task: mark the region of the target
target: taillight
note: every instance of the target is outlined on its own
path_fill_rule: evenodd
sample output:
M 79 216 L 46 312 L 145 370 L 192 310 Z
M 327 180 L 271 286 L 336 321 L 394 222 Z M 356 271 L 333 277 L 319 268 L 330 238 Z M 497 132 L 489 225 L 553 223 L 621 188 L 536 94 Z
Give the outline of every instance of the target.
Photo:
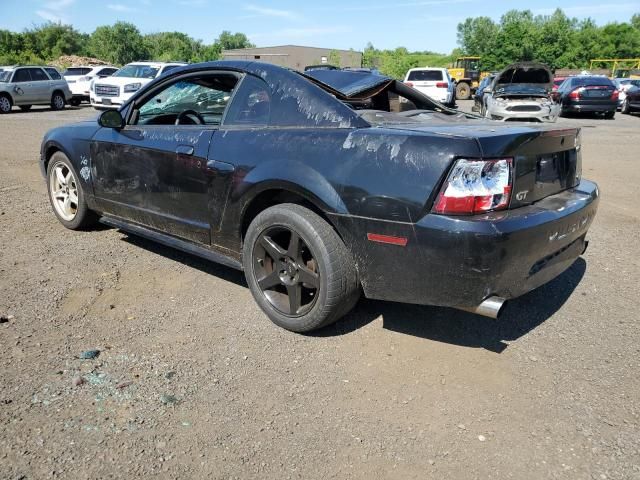
M 512 187 L 512 158 L 502 158 L 504 159 L 478 160 L 458 159 L 454 165 L 433 206 L 433 212 L 438 214 L 467 215 L 505 209 L 509 203 Z
M 413 87 L 414 86 L 412 82 L 404 82 L 404 84 L 410 87 Z
M 583 89 L 582 87 L 579 87 L 570 92 L 569 97 L 569 98 L 574 99 L 579 99 Z
M 437 88 L 448 88 L 448 83 L 446 82 L 437 82 L 436 85 Z
M 612 93 L 611 98 L 611 100 L 613 100 L 617 101 L 619 98 L 619 94 L 618 90 L 614 90 Z

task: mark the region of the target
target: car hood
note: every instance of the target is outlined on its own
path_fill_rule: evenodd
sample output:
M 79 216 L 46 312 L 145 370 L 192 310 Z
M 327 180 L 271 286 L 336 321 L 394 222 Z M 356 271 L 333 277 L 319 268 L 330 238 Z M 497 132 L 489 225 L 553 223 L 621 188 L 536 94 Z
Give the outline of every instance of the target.
M 115 77 L 111 76 L 111 77 L 100 78 L 96 78 L 95 81 L 96 84 L 106 85 L 121 86 L 134 83 L 139 83 L 143 86 L 151 82 L 153 79 L 144 78 L 128 77 Z
M 550 69 L 544 64 L 536 62 L 520 62 L 509 65 L 497 75 L 494 81 L 492 91 L 502 94 L 501 90 L 522 88 L 525 89 L 537 89 L 549 92 L 553 86 L 553 75 Z

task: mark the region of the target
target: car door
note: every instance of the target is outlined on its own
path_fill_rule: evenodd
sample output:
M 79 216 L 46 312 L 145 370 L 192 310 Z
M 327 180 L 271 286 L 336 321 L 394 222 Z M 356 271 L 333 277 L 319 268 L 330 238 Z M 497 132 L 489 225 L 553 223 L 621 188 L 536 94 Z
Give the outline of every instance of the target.
M 15 70 L 12 81 L 14 85 L 12 94 L 14 99 L 14 104 L 30 104 L 35 100 L 33 86 L 30 73 L 30 69 L 26 68 L 21 68 Z
M 31 93 L 32 97 L 31 101 L 34 103 L 47 103 L 51 100 L 51 96 L 53 89 L 51 83 L 52 83 L 49 77 L 42 68 L 33 67 L 35 68 L 28 68 L 31 76 Z
M 238 80 L 238 75 L 227 72 L 208 72 L 204 74 L 189 74 L 162 82 L 155 88 L 148 91 L 130 106 L 125 116 L 126 125 L 122 129 L 100 128 L 91 142 L 91 153 L 94 193 L 101 210 L 105 213 L 115 215 L 169 234 L 203 244 L 211 244 L 211 183 L 212 171 L 207 165 L 207 154 L 213 133 L 219 127 L 227 104 Z

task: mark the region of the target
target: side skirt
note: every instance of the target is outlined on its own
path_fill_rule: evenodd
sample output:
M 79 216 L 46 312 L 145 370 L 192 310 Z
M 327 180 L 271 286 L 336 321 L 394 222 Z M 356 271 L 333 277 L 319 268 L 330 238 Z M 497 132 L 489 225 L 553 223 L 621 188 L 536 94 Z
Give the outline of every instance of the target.
M 104 216 L 98 221 L 106 225 L 159 243 L 205 259 L 220 264 L 242 271 L 243 269 L 241 262 L 214 251 L 148 228 L 130 223 L 113 217 Z

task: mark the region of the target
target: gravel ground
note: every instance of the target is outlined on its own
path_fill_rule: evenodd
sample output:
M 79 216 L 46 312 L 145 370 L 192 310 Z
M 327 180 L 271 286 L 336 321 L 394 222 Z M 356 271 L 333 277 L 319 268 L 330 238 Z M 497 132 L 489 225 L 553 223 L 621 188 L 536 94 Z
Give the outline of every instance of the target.
M 498 321 L 448 309 L 364 301 L 342 321 L 312 336 L 295 335 L 273 326 L 255 305 L 240 273 L 107 228 L 86 232 L 67 231 L 54 218 L 37 165 L 40 140 L 48 128 L 96 115 L 89 107 L 55 112 L 36 107 L 32 112 L 0 116 L 0 415 L 0 479 L 79 478 L 291 478 L 640 479 L 640 335 L 637 329 L 640 221 L 638 208 L 640 117 L 617 115 L 615 120 L 560 119 L 559 124 L 583 125 L 584 176 L 600 183 L 602 198 L 585 256 L 553 282 L 507 305 L 504 317 Z M 80 359 L 82 351 L 99 349 L 97 359 Z

